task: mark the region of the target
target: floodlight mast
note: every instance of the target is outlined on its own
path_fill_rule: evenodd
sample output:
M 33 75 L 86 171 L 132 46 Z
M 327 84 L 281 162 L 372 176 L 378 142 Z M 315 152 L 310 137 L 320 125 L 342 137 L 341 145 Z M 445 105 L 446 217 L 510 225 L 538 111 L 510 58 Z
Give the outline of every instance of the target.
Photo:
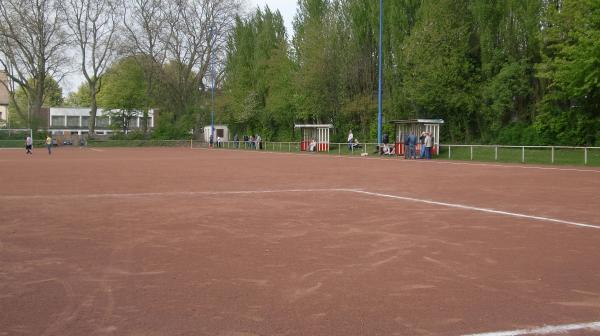
M 214 96 L 215 82 L 215 78 L 214 65 L 212 57 L 212 51 L 210 50 L 210 46 L 209 44 L 209 49 L 210 55 L 209 60 L 209 64 L 211 75 L 211 128 L 210 137 L 213 141 L 214 143 L 214 129 L 215 131 L 214 122 Z M 212 41 L 214 37 L 214 27 L 211 27 L 210 32 L 210 39 L 209 43 L 212 43 Z
M 211 89 L 211 136 L 214 142 L 214 95 L 214 90 L 215 82 L 213 65 L 211 63 L 211 76 L 212 80 Z
M 382 75 L 383 53 L 382 47 L 383 25 L 383 0 L 380 0 L 380 9 L 379 32 L 379 74 L 378 97 L 378 144 L 382 144 Z

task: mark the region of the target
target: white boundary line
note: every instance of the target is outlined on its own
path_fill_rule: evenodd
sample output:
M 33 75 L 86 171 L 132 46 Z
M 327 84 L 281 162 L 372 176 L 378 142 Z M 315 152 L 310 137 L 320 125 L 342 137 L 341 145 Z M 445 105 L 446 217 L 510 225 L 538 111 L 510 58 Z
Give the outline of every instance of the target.
M 52 195 L 0 195 L 0 200 L 19 200 L 42 199 L 66 199 L 99 198 L 111 198 L 158 197 L 181 196 L 218 195 L 253 194 L 309 192 L 348 192 L 378 197 L 408 201 L 461 209 L 514 217 L 557 223 L 587 228 L 600 229 L 600 225 L 589 224 L 546 217 L 529 215 L 498 210 L 444 202 L 387 194 L 366 191 L 358 189 L 336 188 L 329 188 L 327 189 L 297 189 L 263 190 L 231 191 L 205 191 L 197 192 L 191 191 L 185 192 L 165 192 L 143 193 L 117 193 L 95 194 Z
M 600 322 L 589 322 L 591 323 L 570 324 L 564 325 L 550 326 L 546 326 L 538 328 L 527 329 L 523 329 L 511 331 L 505 331 L 485 333 L 469 334 L 463 336 L 512 336 L 535 335 L 545 335 L 568 332 L 569 331 L 586 330 L 591 330 L 600 331 Z
M 354 189 L 330 188 L 332 189 L 293 189 L 271 190 L 259 190 L 237 191 L 204 191 L 196 192 L 192 191 L 174 192 L 133 193 L 117 193 L 95 194 L 83 194 L 61 195 L 0 195 L 0 199 L 9 200 L 45 199 L 71 199 L 94 198 L 113 198 L 156 197 L 183 196 L 216 195 L 256 194 L 281 193 L 310 192 L 348 192 L 358 190 Z
M 371 192 L 360 190 L 348 190 L 355 193 L 386 198 L 397 199 L 407 201 L 429 204 L 475 211 L 515 217 L 551 222 L 589 228 L 600 229 L 600 225 L 595 225 L 551 218 L 547 217 L 535 216 L 492 209 L 483 208 L 458 204 L 452 203 L 441 202 L 429 200 L 386 194 Z
M 174 196 L 219 195 L 248 194 L 286 193 L 303 192 L 349 192 L 379 197 L 395 199 L 449 207 L 523 218 L 560 223 L 582 227 L 600 229 L 600 226 L 556 219 L 544 217 L 527 215 L 503 211 L 442 202 L 385 194 L 365 191 L 356 189 L 332 188 L 330 189 L 293 189 L 271 190 L 227 191 L 182 192 L 144 193 L 126 193 L 122 194 L 114 193 L 105 194 L 69 195 L 46 195 L 0 196 L 0 199 L 18 200 L 25 199 L 32 199 L 55 198 L 64 199 L 97 198 L 131 197 Z M 596 330 L 600 330 L 600 322 L 585 323 L 551 326 L 547 326 L 539 328 L 483 333 L 469 334 L 463 336 L 513 336 L 536 335 L 545 335 L 585 329 Z

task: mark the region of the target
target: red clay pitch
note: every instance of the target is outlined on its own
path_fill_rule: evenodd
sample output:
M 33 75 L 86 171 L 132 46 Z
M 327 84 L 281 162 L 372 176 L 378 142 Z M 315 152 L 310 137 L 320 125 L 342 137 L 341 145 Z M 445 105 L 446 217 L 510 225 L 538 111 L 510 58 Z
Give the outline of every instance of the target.
M 247 152 L 180 149 L 99 149 L 58 148 L 51 156 L 39 149 L 30 157 L 19 151 L 0 151 L 0 335 L 459 335 L 600 321 L 600 170 L 529 169 L 524 166 L 478 165 Z M 598 227 L 585 227 L 357 193 L 354 189 L 587 224 Z M 594 335 L 600 332 L 581 329 L 566 335 Z

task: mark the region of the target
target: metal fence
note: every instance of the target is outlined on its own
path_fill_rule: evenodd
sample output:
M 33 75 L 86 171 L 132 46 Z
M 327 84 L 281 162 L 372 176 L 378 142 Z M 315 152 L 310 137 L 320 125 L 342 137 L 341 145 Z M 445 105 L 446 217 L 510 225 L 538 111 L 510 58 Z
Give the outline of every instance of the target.
M 440 144 L 440 154 L 431 157 L 454 160 L 466 160 L 492 162 L 585 165 L 600 166 L 600 147 L 554 146 L 514 146 L 492 145 L 466 145 Z M 374 156 L 388 158 L 400 158 L 404 157 L 395 153 L 390 155 L 381 155 L 378 143 L 363 143 L 352 147 L 347 143 L 330 143 L 327 151 L 310 152 L 302 149 L 307 149 L 299 141 L 291 142 L 278 142 L 262 141 L 258 148 L 255 142 L 248 141 L 224 141 L 220 145 L 215 143 L 213 149 L 259 150 L 274 152 L 302 153 L 319 155 L 328 154 L 343 156 Z M 186 139 L 188 140 L 90 140 L 87 145 L 93 147 L 175 147 L 208 148 L 208 142 Z M 20 148 L 24 147 L 24 140 L 0 140 L 0 147 Z M 37 147 L 43 145 L 43 141 L 39 140 L 33 144 Z
M 362 143 L 351 147 L 346 143 L 330 143 L 327 151 L 318 151 L 318 146 L 315 146 L 315 151 L 304 150 L 300 141 L 292 142 L 277 142 L 263 141 L 259 144 L 251 141 L 225 141 L 219 144 L 214 143 L 212 148 L 217 149 L 260 150 L 258 151 L 281 152 L 295 153 L 320 154 L 326 154 L 358 156 L 378 155 L 378 144 L 374 143 Z M 192 141 L 192 148 L 210 148 L 209 144 L 203 141 Z M 394 155 L 384 155 L 390 157 L 397 157 Z
M 454 160 L 464 160 L 498 162 L 553 164 L 592 165 L 600 165 L 600 147 L 539 146 L 513 146 L 491 145 L 455 145 L 441 144 L 439 155 L 432 155 L 432 158 L 440 158 Z M 313 154 L 331 154 L 343 156 L 377 156 L 393 158 L 403 158 L 404 156 L 394 154 L 382 156 L 377 143 L 363 143 L 356 147 L 351 147 L 346 143 L 330 143 L 328 151 L 316 152 L 302 151 L 301 142 L 272 142 L 262 141 L 258 149 L 256 143 L 248 141 L 244 142 L 225 141 L 219 145 L 215 143 L 213 148 L 221 149 L 258 150 L 277 152 L 303 152 Z M 205 142 L 192 141 L 192 148 L 208 148 L 209 144 Z M 420 153 L 416 152 L 419 158 Z
M 453 145 L 443 144 L 441 147 L 440 155 L 449 159 L 459 160 L 487 161 L 533 163 L 554 164 L 600 165 L 600 147 L 582 147 L 560 146 L 514 146 L 492 145 Z

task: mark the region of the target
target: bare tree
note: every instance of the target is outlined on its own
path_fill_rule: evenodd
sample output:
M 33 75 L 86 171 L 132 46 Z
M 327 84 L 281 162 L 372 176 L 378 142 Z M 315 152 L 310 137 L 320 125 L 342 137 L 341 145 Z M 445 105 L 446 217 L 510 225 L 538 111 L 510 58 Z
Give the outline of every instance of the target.
M 125 51 L 136 59 L 143 68 L 146 84 L 146 102 L 144 108 L 144 117 L 152 104 L 166 106 L 176 116 L 193 109 L 198 98 L 206 89 L 206 77 L 209 71 L 209 61 L 224 60 L 226 43 L 228 34 L 233 27 L 236 14 L 240 11 L 240 0 L 121 0 L 124 10 L 123 21 L 126 33 Z M 157 101 L 157 90 L 163 101 Z M 145 121 L 142 127 L 147 126 Z M 214 62 L 218 69 L 218 63 Z
M 101 88 L 102 79 L 107 69 L 115 59 L 117 49 L 116 45 L 117 41 L 116 34 L 118 27 L 118 16 L 116 3 L 112 0 L 64 0 L 61 7 L 70 36 L 78 48 L 81 69 L 90 89 L 90 103 L 89 134 L 93 137 L 95 130 L 95 122 L 97 111 L 97 104 L 96 97 Z
M 14 87 L 8 87 L 12 102 L 17 112 L 22 118 L 27 120 L 28 126 L 31 127 L 31 115 L 39 115 L 45 96 L 45 85 L 47 77 L 54 77 L 60 81 L 63 77 L 66 60 L 65 52 L 68 42 L 58 14 L 58 1 L 52 0 L 0 0 L 0 63 L 9 78 L 10 85 L 1 84 L 7 86 L 16 84 L 22 88 L 26 94 L 28 99 L 27 116 L 23 111 L 23 107 L 17 105 Z
M 168 1 L 162 0 L 122 0 L 123 16 L 123 25 L 125 32 L 126 43 L 123 44 L 124 50 L 127 54 L 132 56 L 136 60 L 143 70 L 146 84 L 146 90 L 143 109 L 142 128 L 143 132 L 146 133 L 148 124 L 148 111 L 153 103 L 153 94 L 163 66 L 166 58 L 166 51 L 164 42 L 166 30 L 164 23 L 166 14 L 165 7 Z
M 168 33 L 164 42 L 170 64 L 169 76 L 165 82 L 169 86 L 170 96 L 174 98 L 174 104 L 179 111 L 185 111 L 189 105 L 193 103 L 199 92 L 206 91 L 207 76 L 210 70 L 210 63 L 218 68 L 218 61 L 222 60 L 228 34 L 234 25 L 236 15 L 240 10 L 240 2 L 236 0 L 178 0 L 170 3 L 168 8 L 165 22 L 168 27 Z

